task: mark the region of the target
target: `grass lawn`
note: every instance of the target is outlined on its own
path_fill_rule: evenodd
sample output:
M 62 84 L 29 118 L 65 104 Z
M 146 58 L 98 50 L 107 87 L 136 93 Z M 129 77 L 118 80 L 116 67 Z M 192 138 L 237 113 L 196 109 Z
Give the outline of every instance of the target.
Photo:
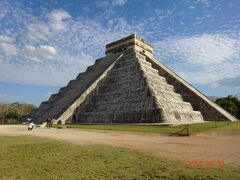
M 99 130 L 105 130 L 124 131 L 137 132 L 154 133 L 158 133 L 165 134 L 169 135 L 178 131 L 182 130 L 186 125 L 179 125 L 175 126 L 169 125 L 151 125 L 121 124 L 73 124 L 70 124 L 66 125 L 55 125 L 55 127 L 60 126 L 64 126 L 68 128 L 73 128 Z M 190 135 L 192 135 L 203 132 L 214 130 L 229 130 L 240 131 L 240 123 L 238 122 L 234 122 L 221 121 L 217 122 L 211 122 L 203 123 L 189 124 L 189 129 Z
M 240 168 L 227 167 L 221 168 L 213 167 L 215 168 L 189 168 L 185 162 L 165 160 L 153 157 L 131 150 L 107 146 L 97 145 L 79 146 L 64 142 L 54 140 L 30 137 L 26 136 L 14 137 L 0 137 L 0 179 L 227 179 L 240 179 Z

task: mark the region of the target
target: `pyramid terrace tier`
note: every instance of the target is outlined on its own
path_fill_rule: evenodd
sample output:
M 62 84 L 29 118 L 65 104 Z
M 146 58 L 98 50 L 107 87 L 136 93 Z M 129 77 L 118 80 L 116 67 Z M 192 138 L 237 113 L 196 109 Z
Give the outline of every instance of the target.
M 142 111 L 142 109 L 129 110 L 113 112 L 106 111 L 96 112 L 85 112 L 79 113 L 73 121 L 73 123 L 157 123 L 161 122 L 161 118 L 162 119 L 159 115 L 161 114 L 161 109 L 157 109 L 153 108 L 155 109 L 149 109 L 145 111 Z

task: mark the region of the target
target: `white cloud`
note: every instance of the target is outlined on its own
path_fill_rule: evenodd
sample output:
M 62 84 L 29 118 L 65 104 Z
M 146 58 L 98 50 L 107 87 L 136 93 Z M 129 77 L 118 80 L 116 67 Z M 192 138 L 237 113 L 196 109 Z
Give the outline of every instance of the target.
M 72 17 L 64 10 L 60 10 L 54 9 L 56 10 L 53 10 L 44 17 L 41 19 L 47 18 L 47 21 L 44 21 L 34 17 L 28 22 L 26 26 L 27 32 L 27 38 L 29 38 L 33 40 L 48 40 L 50 36 L 58 31 L 61 31 L 66 29 L 66 27 L 64 21 Z
M 3 82 L 12 83 L 25 84 L 38 85 L 57 86 L 61 86 L 66 85 L 67 81 L 66 76 L 67 78 L 67 74 L 61 69 L 58 71 L 52 69 L 52 67 L 48 68 L 47 65 L 42 67 L 38 66 L 30 66 L 32 67 L 26 66 L 19 66 L 15 64 L 10 65 L 8 64 L 1 64 L 0 69 L 0 73 L 1 81 Z M 5 70 L 5 69 L 7 69 L 7 74 Z
M 195 9 L 196 7 L 191 5 L 190 4 L 189 9 Z
M 240 68 L 239 63 L 239 38 L 230 37 L 229 34 L 237 34 L 231 31 L 225 32 L 219 31 L 215 34 L 192 35 L 193 32 L 187 21 L 181 18 L 189 15 L 188 11 L 178 11 L 179 7 L 175 7 L 168 9 L 156 9 L 153 14 L 143 20 L 133 17 L 130 22 L 115 11 L 114 7 L 126 4 L 126 1 L 97 1 L 97 5 L 101 7 L 93 16 L 89 17 L 84 15 L 72 18 L 69 13 L 63 10 L 58 10 L 48 11 L 46 7 L 42 13 L 36 15 L 31 8 L 26 9 L 16 4 L 12 5 L 6 1 L 5 2 L 10 5 L 1 7 L 8 10 L 3 19 L 8 22 L 8 26 L 1 28 L 0 33 L 3 36 L 13 37 L 17 40 L 6 40 L 9 38 L 2 38 L 6 44 L 15 44 L 19 50 L 17 56 L 8 56 L 4 53 L 0 52 L 0 81 L 19 83 L 45 85 L 64 85 L 70 80 L 76 77 L 78 73 L 86 69 L 87 66 L 93 64 L 95 59 L 104 56 L 105 45 L 110 42 L 133 33 L 137 33 L 155 44 L 154 53 L 162 59 L 164 63 L 191 82 L 205 83 L 209 83 L 226 78 L 233 78 L 237 75 Z M 175 17 L 179 17 L 179 22 L 184 23 L 183 32 L 174 32 L 175 28 Z M 201 18 L 194 17 L 193 24 L 199 21 L 204 22 L 205 17 Z M 201 29 L 208 29 L 205 23 L 196 25 Z M 189 3 L 197 8 L 201 2 L 197 4 Z M 174 38 L 169 38 L 173 35 L 177 36 Z M 163 23 L 171 23 L 167 26 Z M 186 7 L 190 7 L 188 2 Z
M 178 38 L 171 39 L 166 41 L 155 43 L 159 51 L 164 51 L 167 53 L 172 56 L 179 56 L 178 58 L 184 59 L 190 63 L 195 64 L 201 64 L 205 65 L 212 64 L 221 63 L 230 59 L 234 57 L 238 52 L 236 48 L 237 40 L 224 35 L 218 34 L 213 35 L 209 34 L 202 34 L 204 35 L 197 36 Z
M 24 50 L 25 54 L 26 57 L 31 60 L 36 61 L 44 60 L 53 59 L 56 54 L 57 54 L 57 50 L 54 47 L 45 45 L 42 45 L 38 47 L 30 46 L 26 46 Z
M 209 0 L 198 0 L 197 2 L 201 3 L 206 6 L 208 6 L 210 2 Z
M 61 10 L 55 10 L 45 14 L 41 14 L 37 17 L 28 13 L 23 9 L 9 5 L 15 13 L 8 13 L 8 15 L 17 15 L 13 17 L 9 17 L 9 24 L 15 28 L 13 30 L 6 28 L 3 34 L 0 28 L 1 35 L 6 35 L 11 33 L 17 38 L 16 43 L 19 49 L 18 55 L 13 58 L 7 56 L 0 51 L 0 81 L 24 84 L 47 85 L 54 85 L 63 86 L 70 80 L 76 77 L 78 73 L 85 71 L 86 67 L 93 64 L 95 59 L 100 57 L 104 54 L 105 44 L 119 38 L 130 34 L 132 26 L 128 26 L 120 31 L 117 29 L 110 28 L 102 25 L 98 21 L 79 17 L 75 19 L 69 19 L 68 13 Z M 60 24 L 67 27 L 63 30 L 56 30 L 51 28 L 50 24 L 55 24 L 52 22 L 60 22 Z M 116 21 L 115 25 L 121 24 L 121 28 L 124 23 Z
M 113 6 L 123 6 L 126 2 L 128 0 L 113 0 L 112 2 Z
M 102 8 L 104 8 L 108 6 L 109 6 L 109 2 L 104 0 L 97 0 L 96 3 L 96 5 Z
M 13 56 L 17 54 L 17 49 L 15 45 L 14 44 L 4 43 L 0 43 L 0 47 L 5 54 L 8 55 Z
M 223 79 L 228 78 L 234 78 L 239 75 L 240 62 L 239 60 L 240 56 L 239 52 L 240 50 L 240 46 L 239 39 L 222 34 L 202 34 L 202 35 L 187 37 L 179 37 L 173 38 L 159 42 L 155 42 L 155 51 L 157 51 L 157 55 L 162 58 L 165 64 L 167 64 L 174 70 L 188 81 L 192 83 L 209 84 L 207 83 L 215 84 Z
M 0 35 L 0 48 L 5 55 L 9 55 L 12 56 L 17 54 L 17 48 L 15 44 L 13 44 L 15 40 L 12 38 L 8 36 L 4 35 Z
M 7 43 L 11 43 L 15 41 L 14 39 L 8 36 L 4 35 L 0 35 L 0 42 Z
M 27 25 L 28 34 L 27 34 L 29 38 L 33 39 L 34 40 L 39 40 L 37 39 L 43 40 L 47 40 L 48 36 L 50 33 L 50 29 L 47 24 L 39 21 L 36 22 L 28 24 Z
M 69 13 L 63 10 L 56 10 L 58 9 L 54 10 L 50 13 L 47 15 L 49 22 L 49 24 L 52 29 L 59 30 L 64 30 L 65 28 L 64 22 L 63 21 L 72 17 L 68 14 Z
M 33 61 L 27 61 L 27 63 L 19 65 L 17 64 L 13 64 L 5 63 L 0 61 L 0 81 L 10 83 L 27 84 L 35 85 L 58 86 L 65 86 L 70 79 L 76 78 L 77 74 L 84 71 L 86 67 L 94 63 L 94 61 L 92 57 L 88 55 L 84 54 L 73 56 L 70 54 L 62 54 L 57 56 L 57 60 L 45 61 L 40 61 L 38 64 Z

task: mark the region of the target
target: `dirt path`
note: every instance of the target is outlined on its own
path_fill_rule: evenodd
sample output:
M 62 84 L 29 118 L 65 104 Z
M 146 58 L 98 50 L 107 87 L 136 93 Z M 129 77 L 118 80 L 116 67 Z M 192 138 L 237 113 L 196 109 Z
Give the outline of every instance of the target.
M 156 134 L 146 134 L 125 132 L 101 131 L 90 131 L 75 129 L 57 129 L 37 128 L 30 132 L 26 130 L 26 126 L 0 125 L 0 135 L 27 135 L 45 137 L 62 140 L 65 140 L 77 144 L 103 144 L 121 147 L 129 148 L 152 154 L 162 157 L 187 161 L 192 160 L 197 160 L 206 161 L 210 160 L 215 161 L 223 160 L 227 164 L 236 165 L 240 165 L 240 133 L 219 133 L 203 134 L 190 137 L 169 137 L 163 136 Z

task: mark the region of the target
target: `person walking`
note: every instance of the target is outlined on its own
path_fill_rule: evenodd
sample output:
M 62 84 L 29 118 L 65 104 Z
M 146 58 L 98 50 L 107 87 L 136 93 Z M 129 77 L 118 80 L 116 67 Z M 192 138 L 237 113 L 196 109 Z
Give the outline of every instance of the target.
M 31 121 L 28 125 L 28 131 L 32 131 L 34 126 L 36 125 L 32 122 L 34 121 Z
M 51 126 L 51 116 L 49 115 L 47 119 L 47 127 L 50 128 Z
M 53 118 L 51 118 L 50 121 L 50 128 L 52 128 L 53 124 Z

